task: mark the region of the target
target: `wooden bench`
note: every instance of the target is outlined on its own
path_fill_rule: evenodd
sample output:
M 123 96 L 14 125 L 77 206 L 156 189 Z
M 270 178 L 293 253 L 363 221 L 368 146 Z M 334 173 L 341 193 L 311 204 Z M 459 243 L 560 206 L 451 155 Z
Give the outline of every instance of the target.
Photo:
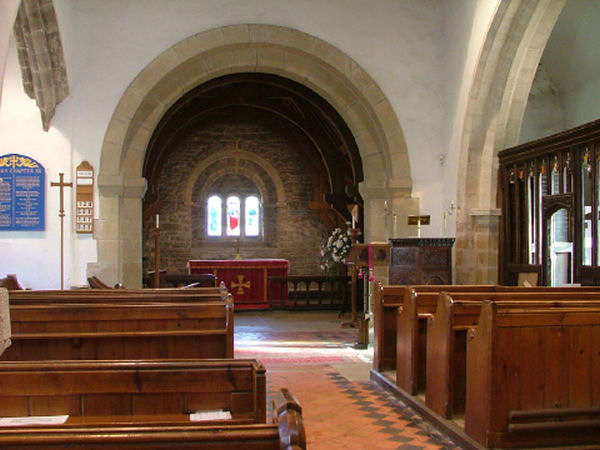
M 485 302 L 481 309 L 478 328 L 469 333 L 467 340 L 467 385 L 465 427 L 467 434 L 486 447 L 537 447 L 546 445 L 559 446 L 582 444 L 598 444 L 600 440 L 600 357 L 600 308 L 571 308 L 567 311 L 555 308 L 526 310 L 520 309 L 502 309 L 497 302 Z
M 209 425 L 199 422 L 177 425 L 126 425 L 50 427 L 17 427 L 0 430 L 0 447 L 8 449 L 62 449 L 66 448 L 79 449 L 102 448 L 136 449 L 143 448 L 175 448 L 212 449 L 226 448 L 233 450 L 299 450 L 306 449 L 306 437 L 301 407 L 293 395 L 285 388 L 273 396 L 273 418 L 271 423 L 230 425 L 226 424 L 215 424 Z
M 396 310 L 396 385 L 410 395 L 414 395 L 425 390 L 426 381 L 426 358 L 427 322 L 433 315 L 436 310 L 438 302 L 438 297 L 441 292 L 446 292 L 458 299 L 478 298 L 482 301 L 490 296 L 503 293 L 508 296 L 513 293 L 518 295 L 543 292 L 567 294 L 571 293 L 575 296 L 585 296 L 589 293 L 599 293 L 600 289 L 592 287 L 566 287 L 562 288 L 544 287 L 513 287 L 482 285 L 454 285 L 442 286 L 440 290 L 436 290 L 436 286 L 430 285 L 423 287 L 413 287 L 410 295 L 406 296 L 401 308 Z
M 7 276 L 3 278 L 0 278 L 0 286 L 9 290 L 23 290 L 23 288 L 20 284 L 15 274 L 7 274 Z
M 159 275 L 160 288 L 171 287 L 206 287 L 217 286 L 218 281 L 216 275 L 212 273 L 198 274 L 173 274 L 161 271 Z M 154 287 L 155 280 L 154 271 L 150 271 L 147 275 L 143 277 L 143 287 L 148 288 Z
M 145 448 L 181 447 L 202 448 L 305 448 L 306 444 L 300 406 L 288 390 L 283 390 L 274 396 L 273 423 L 268 423 L 266 412 L 266 384 L 264 367 L 256 360 L 230 360 L 134 361 L 121 362 L 99 361 L 6 362 L 0 363 L 0 416 L 13 417 L 69 415 L 65 423 L 58 425 L 28 425 L 0 427 L 0 447 L 5 448 L 88 448 L 92 447 Z M 190 413 L 214 411 L 229 411 L 231 418 L 193 421 Z
M 174 288 L 144 289 L 93 289 L 71 290 L 42 290 L 8 291 L 11 304 L 77 303 L 136 303 L 169 302 L 226 301 L 234 302 L 224 285 L 219 287 L 182 289 Z
M 432 410 L 443 417 L 450 418 L 456 414 L 464 412 L 466 391 L 466 342 L 467 330 L 477 326 L 484 299 L 475 300 L 473 296 L 465 296 L 468 300 L 458 300 L 450 295 L 441 293 L 436 312 L 428 322 L 427 340 L 426 391 L 425 403 Z M 574 294 L 545 292 L 531 293 L 501 293 L 490 294 L 487 298 L 498 302 L 499 308 L 518 308 L 522 309 L 553 308 L 600 307 L 600 296 L 596 294 L 582 296 Z M 597 300 L 588 300 L 594 296 Z
M 397 322 L 398 308 L 403 307 L 406 300 L 410 298 L 413 292 L 431 292 L 438 293 L 444 291 L 453 291 L 459 289 L 470 291 L 494 291 L 495 285 L 384 285 L 378 282 L 373 285 L 373 296 L 374 348 L 373 365 L 374 369 L 380 372 L 396 370 L 397 348 Z
M 410 293 L 408 286 L 392 285 L 386 286 L 377 281 L 373 286 L 373 325 L 374 329 L 373 344 L 373 368 L 380 372 L 395 370 L 396 366 L 396 315 L 398 308 L 402 306 L 405 298 Z
M 5 360 L 91 359 L 188 358 L 234 358 L 234 332 L 233 309 L 231 302 L 207 301 L 203 302 L 113 303 L 69 303 L 10 305 L 12 344 L 1 357 Z
M 427 319 L 434 313 L 437 306 L 437 300 L 440 292 L 450 292 L 463 291 L 469 293 L 484 293 L 493 292 L 495 287 L 488 285 L 450 285 L 438 286 L 428 285 L 411 287 L 406 294 L 401 308 L 397 308 L 395 314 L 396 323 L 395 328 L 396 351 L 395 355 L 396 385 L 411 395 L 415 395 L 416 393 L 425 389 L 425 376 Z
M 231 423 L 260 423 L 266 421 L 266 376 L 264 367 L 257 360 L 243 359 L 174 360 L 162 361 L 140 359 L 136 361 L 70 361 L 0 362 L 0 417 L 25 416 L 68 415 L 70 424 L 103 424 L 117 421 L 123 424 L 137 421 L 139 415 L 144 422 L 149 421 L 145 416 L 161 415 L 158 420 L 168 422 L 188 422 L 190 413 L 195 411 L 224 410 L 229 411 L 232 417 Z

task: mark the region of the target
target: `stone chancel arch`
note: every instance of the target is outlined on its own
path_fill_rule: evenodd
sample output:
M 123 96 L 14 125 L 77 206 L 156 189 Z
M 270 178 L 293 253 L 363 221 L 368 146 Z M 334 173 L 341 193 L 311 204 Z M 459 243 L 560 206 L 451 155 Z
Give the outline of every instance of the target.
M 109 281 L 121 282 L 128 286 L 138 286 L 141 281 L 141 202 L 147 183 L 140 176 L 148 143 L 163 114 L 188 91 L 209 80 L 223 75 L 242 72 L 261 72 L 279 75 L 303 84 L 321 96 L 339 112 L 354 136 L 362 158 L 365 178 L 361 185 L 361 193 L 365 201 L 366 238 L 371 240 L 385 237 L 385 225 L 378 222 L 370 211 L 392 197 L 398 210 L 414 204 L 410 197 L 412 183 L 405 140 L 397 118 L 381 89 L 357 63 L 333 46 L 315 37 L 290 28 L 258 24 L 228 26 L 201 32 L 176 44 L 161 54 L 138 74 L 126 90 L 112 116 L 103 143 L 98 179 L 101 218 L 95 235 L 98 245 L 98 262 L 89 266 L 88 270 Z
M 502 0 L 499 4 L 484 43 L 476 70 L 465 121 L 459 166 L 458 204 L 460 208 L 457 219 L 456 254 L 456 282 L 461 283 L 497 283 L 497 273 L 500 210 L 496 206 L 497 190 L 497 155 L 500 150 L 515 145 L 517 142 L 531 84 L 547 41 L 565 2 L 560 0 L 517 2 Z

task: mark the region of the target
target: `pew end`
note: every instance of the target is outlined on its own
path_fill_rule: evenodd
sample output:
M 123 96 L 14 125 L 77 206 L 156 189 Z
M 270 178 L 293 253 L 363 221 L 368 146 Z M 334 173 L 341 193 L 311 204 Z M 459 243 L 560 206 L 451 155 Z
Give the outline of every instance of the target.
M 306 435 L 302 415 L 302 409 L 296 397 L 286 388 L 282 388 L 281 390 L 275 393 L 272 400 L 273 408 L 273 423 L 278 424 L 279 433 L 281 440 L 281 449 L 290 450 L 297 450 L 306 448 Z

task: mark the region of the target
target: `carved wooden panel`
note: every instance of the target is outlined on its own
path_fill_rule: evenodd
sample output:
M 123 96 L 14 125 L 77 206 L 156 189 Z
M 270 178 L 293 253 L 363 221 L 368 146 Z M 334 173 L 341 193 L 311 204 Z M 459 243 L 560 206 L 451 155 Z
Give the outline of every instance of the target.
M 451 252 L 454 238 L 407 238 L 405 239 L 389 239 L 392 246 L 392 255 L 389 273 L 389 284 L 452 284 L 452 263 Z

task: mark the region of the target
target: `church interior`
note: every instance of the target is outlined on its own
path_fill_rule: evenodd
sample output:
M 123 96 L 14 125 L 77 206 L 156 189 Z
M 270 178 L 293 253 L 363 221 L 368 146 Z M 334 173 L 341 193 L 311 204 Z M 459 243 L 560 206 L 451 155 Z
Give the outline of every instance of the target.
M 60 448 L 67 440 L 89 448 L 98 429 L 122 448 L 196 446 L 207 448 L 468 448 L 600 448 L 600 220 L 600 2 L 591 0 L 68 0 L 2 0 L 0 8 L 0 287 L 0 403 L 0 445 L 18 448 Z M 3 418 L 66 417 L 64 424 L 3 425 Z M 190 425 L 179 416 L 217 408 L 230 414 Z M 61 385 L 73 390 L 72 396 L 61 394 Z

